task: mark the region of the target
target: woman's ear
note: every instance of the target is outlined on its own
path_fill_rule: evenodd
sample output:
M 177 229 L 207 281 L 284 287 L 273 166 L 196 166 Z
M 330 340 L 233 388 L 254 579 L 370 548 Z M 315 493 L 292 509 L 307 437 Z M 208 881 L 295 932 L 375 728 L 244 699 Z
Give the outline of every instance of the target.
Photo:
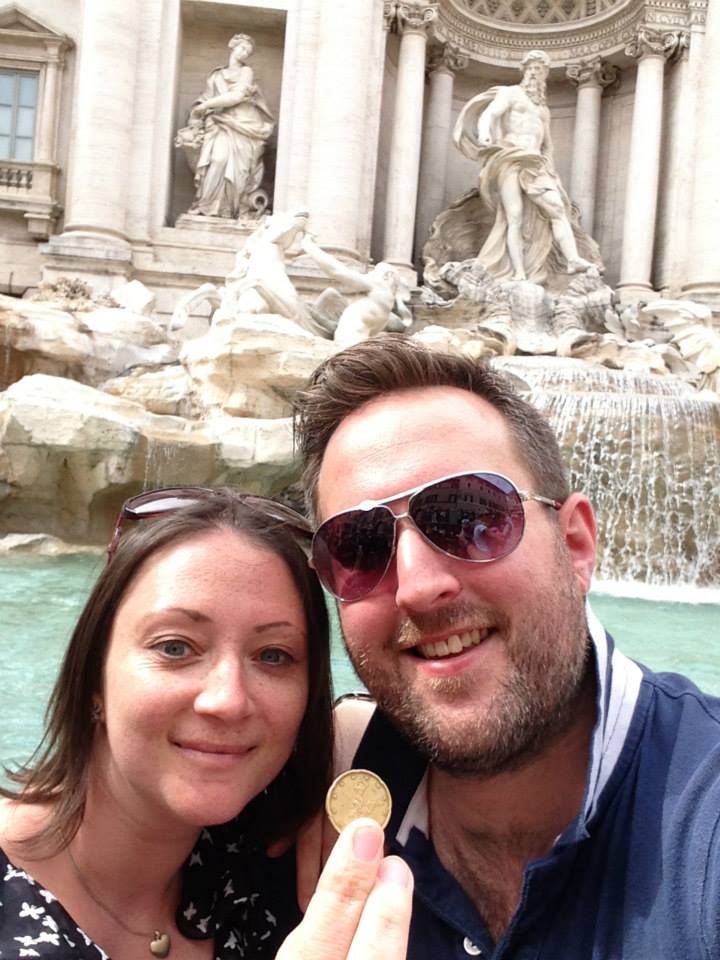
M 592 506 L 587 497 L 580 493 L 573 493 L 564 503 L 559 513 L 559 521 L 562 534 L 572 562 L 575 573 L 583 593 L 589 592 L 596 556 L 596 524 Z

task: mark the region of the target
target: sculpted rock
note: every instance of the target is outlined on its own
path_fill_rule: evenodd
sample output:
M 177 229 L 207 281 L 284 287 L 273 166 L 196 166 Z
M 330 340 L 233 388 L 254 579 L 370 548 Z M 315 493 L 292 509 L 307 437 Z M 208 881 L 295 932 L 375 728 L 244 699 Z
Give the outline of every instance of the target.
M 330 341 L 311 336 L 293 324 L 282 329 L 283 318 L 256 316 L 254 326 L 245 326 L 242 321 L 231 324 L 213 325 L 206 335 L 187 342 L 181 351 L 181 362 L 190 380 L 196 409 L 203 411 L 221 411 L 226 415 L 238 417 L 286 417 L 292 414 L 291 399 L 295 392 L 306 384 L 313 369 L 336 349 Z
M 80 380 L 96 385 L 106 378 L 122 373 L 134 365 L 146 363 L 156 364 L 172 362 L 177 357 L 177 347 L 167 343 L 164 329 L 155 321 L 120 308 L 98 307 L 92 303 L 75 313 L 60 309 L 48 302 L 27 301 L 0 295 L 0 342 L 4 343 L 5 355 L 0 372 L 0 389 L 28 374 L 45 373 Z
M 291 421 L 226 420 L 222 416 L 204 423 L 191 423 L 181 418 L 148 413 L 140 405 L 65 379 L 37 375 L 24 378 L 0 395 L 0 532 L 26 533 L 41 530 L 69 541 L 107 542 L 118 507 L 129 494 L 142 488 L 182 482 L 192 484 L 234 483 L 246 489 L 268 492 L 283 488 L 296 479 L 297 468 L 293 461 Z

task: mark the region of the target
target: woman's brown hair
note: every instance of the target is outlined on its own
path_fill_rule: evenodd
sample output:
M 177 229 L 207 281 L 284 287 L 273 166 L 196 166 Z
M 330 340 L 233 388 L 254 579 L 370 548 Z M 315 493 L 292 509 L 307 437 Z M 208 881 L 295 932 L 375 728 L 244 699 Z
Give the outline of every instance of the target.
M 76 624 L 48 705 L 44 739 L 27 765 L 6 775 L 18 786 L 16 790 L 0 788 L 0 794 L 23 803 L 50 803 L 50 818 L 41 832 L 26 841 L 29 851 L 55 852 L 65 847 L 76 833 L 83 816 L 95 727 L 92 721 L 93 697 L 101 688 L 102 671 L 116 609 L 141 565 L 165 545 L 216 529 L 228 529 L 280 557 L 287 565 L 301 598 L 307 622 L 308 638 L 308 701 L 292 756 L 276 779 L 240 813 L 242 826 L 256 842 L 267 844 L 291 834 L 321 806 L 331 772 L 332 736 L 328 616 L 323 593 L 300 545 L 288 527 L 228 489 L 216 489 L 207 498 L 150 521 L 139 522 L 121 538 L 115 554 L 98 579 Z

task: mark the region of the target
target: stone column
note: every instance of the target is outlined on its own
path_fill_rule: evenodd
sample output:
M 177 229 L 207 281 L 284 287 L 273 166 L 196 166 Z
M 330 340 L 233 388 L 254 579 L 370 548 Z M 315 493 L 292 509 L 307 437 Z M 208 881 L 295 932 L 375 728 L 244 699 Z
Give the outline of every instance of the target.
M 583 229 L 592 236 L 594 226 L 601 106 L 603 88 L 614 82 L 617 76 L 617 68 L 598 58 L 592 60 L 571 64 L 567 67 L 566 75 L 577 87 L 577 96 L 570 184 L 570 196 L 580 209 Z
M 334 253 L 358 259 L 357 243 L 363 214 L 362 205 L 366 126 L 368 75 L 382 66 L 372 62 L 374 33 L 382 30 L 382 20 L 368 15 L 366 4 L 351 0 L 323 0 L 318 21 L 316 64 L 310 137 L 309 177 L 306 195 L 307 207 L 311 215 L 311 229 L 325 248 Z M 294 187 L 288 191 L 287 197 L 298 198 L 298 189 Z
M 683 287 L 683 296 L 707 303 L 716 311 L 720 311 L 720 258 L 718 254 L 718 225 L 720 221 L 720 177 L 717 172 L 720 154 L 720 10 L 717 1 L 708 5 L 703 45 L 702 82 L 699 86 L 697 119 L 694 151 L 686 156 L 689 163 L 694 156 L 694 181 L 690 214 L 689 249 L 687 264 L 687 280 Z
M 49 258 L 78 257 L 104 261 L 106 269 L 99 267 L 99 273 L 127 273 L 131 250 L 126 238 L 126 202 L 135 110 L 134 98 L 141 15 L 141 0 L 84 0 L 80 41 L 73 138 L 68 170 L 67 206 L 64 232 L 40 249 Z
M 408 279 L 413 279 L 412 258 L 422 133 L 425 59 L 428 26 L 437 16 L 438 3 L 419 0 L 386 4 L 386 13 L 391 19 L 391 23 L 401 34 L 397 81 L 388 172 L 384 259 L 406 270 Z
M 677 41 L 676 35 L 664 34 L 647 27 L 642 27 L 625 51 L 628 56 L 638 59 L 625 203 L 620 279 L 618 290 L 622 302 L 636 302 L 642 299 L 652 299 L 654 291 L 651 282 L 653 252 L 656 219 L 662 125 L 664 71 L 666 57 L 672 52 Z
M 273 209 L 280 211 L 300 210 L 309 203 L 307 195 L 310 157 L 313 139 L 314 90 L 321 16 L 321 0 L 299 0 L 288 12 L 282 73 L 281 108 L 278 120 L 277 151 Z M 311 209 L 314 223 L 316 211 Z
M 689 55 L 690 33 L 683 31 L 671 68 L 666 72 L 666 102 L 663 138 L 665 145 L 665 155 L 661 170 L 661 182 L 659 196 L 656 249 L 654 258 L 655 284 L 663 296 L 674 298 L 678 297 L 682 285 L 687 279 L 685 266 L 688 252 L 690 211 L 692 199 L 693 167 L 688 150 L 688 144 L 693 144 L 697 106 L 697 88 L 702 78 L 695 63 L 691 67 Z
M 446 206 L 446 179 L 449 145 L 451 140 L 453 84 L 455 72 L 466 67 L 469 61 L 454 45 L 445 44 L 431 51 L 428 60 L 429 92 L 423 131 L 415 235 L 415 260 L 420 265 L 422 261 L 422 248 L 427 239 L 433 220 Z

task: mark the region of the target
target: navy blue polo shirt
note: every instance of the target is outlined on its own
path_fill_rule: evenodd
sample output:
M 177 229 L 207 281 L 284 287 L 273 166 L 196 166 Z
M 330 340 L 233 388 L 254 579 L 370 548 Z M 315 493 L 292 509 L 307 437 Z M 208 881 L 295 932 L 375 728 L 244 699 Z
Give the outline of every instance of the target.
M 655 674 L 621 655 L 587 607 L 597 674 L 597 712 L 582 811 L 557 839 L 549 855 L 526 866 L 520 903 L 500 942 L 494 945 L 480 914 L 452 876 L 442 866 L 429 839 L 425 763 L 378 709 L 373 713 L 352 765 L 374 770 L 388 783 L 393 795 L 393 817 L 386 831 L 390 849 L 408 862 L 415 876 L 415 894 L 408 960 L 458 960 L 471 956 L 512 960 L 720 960 L 720 700 L 703 695 L 687 678 L 672 674 Z

